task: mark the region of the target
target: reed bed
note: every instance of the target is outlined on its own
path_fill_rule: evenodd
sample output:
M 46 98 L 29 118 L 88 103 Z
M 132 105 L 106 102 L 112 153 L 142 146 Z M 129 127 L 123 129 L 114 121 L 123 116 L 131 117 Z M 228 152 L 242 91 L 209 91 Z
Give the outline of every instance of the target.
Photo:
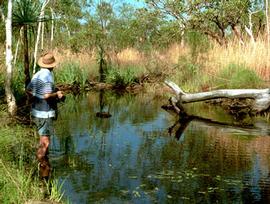
M 270 52 L 267 46 L 267 42 L 259 38 L 256 44 L 249 42 L 244 45 L 238 43 L 233 41 L 229 42 L 227 47 L 222 47 L 214 43 L 213 48 L 209 51 L 208 55 L 208 59 L 206 65 L 206 72 L 214 74 L 218 73 L 220 70 L 230 64 L 239 64 L 244 65 L 250 69 L 255 71 L 262 79 L 268 81 L 270 78 L 270 62 L 269 64 L 270 56 Z
M 153 78 L 163 75 L 155 81 L 169 79 L 180 85 L 186 91 L 203 91 L 211 89 L 223 88 L 255 88 L 266 87 L 270 79 L 270 55 L 267 47 L 267 43 L 263 38 L 259 38 L 255 44 L 246 41 L 245 46 L 234 40 L 229 41 L 227 46 L 221 46 L 214 42 L 209 42 L 205 43 L 201 42 L 189 44 L 172 44 L 168 49 L 158 50 L 153 49 L 151 52 L 144 53 L 139 51 L 134 48 L 127 48 L 117 52 L 110 50 L 105 53 L 106 66 L 108 78 L 107 82 L 112 83 L 120 83 L 130 85 L 140 77 L 149 76 Z M 59 67 L 55 69 L 57 82 L 62 83 L 72 83 L 75 81 L 83 84 L 87 81 L 98 81 L 99 77 L 99 58 L 97 50 L 83 50 L 79 53 L 74 53 L 68 50 L 58 48 L 54 50 L 56 56 L 59 61 Z M 225 71 L 236 69 L 239 73 L 235 75 L 234 82 L 231 81 L 230 75 L 224 76 Z M 4 74 L 5 70 L 4 63 L 1 63 L 0 68 L 1 73 L 0 78 L 0 83 L 4 85 Z M 14 72 L 21 72 L 21 65 L 17 64 L 16 68 L 14 68 Z M 17 78 L 15 73 L 15 85 L 21 83 L 22 79 L 17 83 Z M 249 82 L 250 78 L 254 79 L 253 83 L 251 87 Z M 236 87 L 237 81 L 241 81 L 241 86 Z M 203 49 L 207 43 L 210 45 L 207 49 Z M 203 47 L 199 48 L 194 49 L 194 45 Z M 4 61 L 3 55 L 0 59 Z M 252 78 L 252 74 L 256 75 Z

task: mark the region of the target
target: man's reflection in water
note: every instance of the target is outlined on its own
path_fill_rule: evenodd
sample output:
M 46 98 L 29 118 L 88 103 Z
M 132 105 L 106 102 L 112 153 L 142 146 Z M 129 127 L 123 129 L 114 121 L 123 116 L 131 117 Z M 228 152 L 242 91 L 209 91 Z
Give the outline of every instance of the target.
M 47 181 L 49 180 L 51 171 L 51 167 L 48 156 L 47 155 L 43 157 L 44 158 L 39 159 L 39 173 L 40 179 Z

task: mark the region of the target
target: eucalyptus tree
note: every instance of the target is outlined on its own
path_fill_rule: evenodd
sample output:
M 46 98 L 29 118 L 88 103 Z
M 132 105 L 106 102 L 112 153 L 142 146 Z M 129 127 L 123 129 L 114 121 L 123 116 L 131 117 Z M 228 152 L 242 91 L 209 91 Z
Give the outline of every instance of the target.
M 44 23 L 41 22 L 41 20 L 38 24 L 37 33 L 36 41 L 35 43 L 34 58 L 33 71 L 33 75 L 36 71 L 35 67 L 36 69 L 37 55 L 39 42 L 41 31 L 41 29 L 44 28 Z M 50 0 L 45 0 L 42 5 L 41 10 L 39 15 L 39 19 L 44 19 L 45 17 L 45 9 L 48 4 L 49 4 Z M 45 33 L 42 33 L 41 40 L 42 42 L 41 49 L 43 49 L 43 36 L 44 38 L 43 34 Z M 53 32 L 52 30 L 51 32 Z
M 187 15 L 190 9 L 189 4 L 192 1 L 180 0 L 173 0 L 175 1 L 167 0 L 145 0 L 146 3 L 150 9 L 153 9 L 158 11 L 163 14 L 163 18 L 169 20 L 173 20 L 177 23 L 181 38 L 183 37 L 186 29 L 187 23 L 189 16 Z
M 248 15 L 244 20 L 244 27 L 246 32 L 250 38 L 252 43 L 255 45 L 256 38 L 260 35 L 258 34 L 263 34 L 265 25 L 266 18 L 266 15 L 264 7 L 264 0 L 253 0 L 251 6 L 250 6 Z
M 226 36 L 226 32 L 231 28 L 240 41 L 242 41 L 242 37 L 240 31 L 237 27 L 243 25 L 243 20 L 248 14 L 249 9 L 251 4 L 249 0 L 227 0 L 229 1 L 221 0 L 223 1 L 217 0 L 213 0 L 206 2 L 202 0 L 199 0 L 194 3 L 190 3 L 190 9 L 189 14 L 190 18 L 188 22 L 190 28 L 195 29 L 211 37 L 217 41 L 220 45 L 224 45 L 227 41 Z
M 114 51 L 117 52 L 128 47 L 132 47 L 136 40 L 135 33 L 131 26 L 131 23 L 134 18 L 134 16 L 135 8 L 130 5 L 126 4 L 123 4 L 119 9 L 118 11 L 119 13 L 112 21 L 111 31 L 110 38 L 113 48 Z
M 82 26 L 83 27 L 82 31 L 85 39 L 84 43 L 88 49 L 97 51 L 97 59 L 99 66 L 99 74 L 100 78 L 98 79 L 102 82 L 105 81 L 107 70 L 109 66 L 111 61 L 110 54 L 117 51 L 122 48 L 119 41 L 119 35 L 123 36 L 124 31 L 123 27 L 126 27 L 121 23 L 124 23 L 123 19 L 119 19 L 116 14 L 115 9 L 115 5 L 114 3 L 101 0 L 99 1 L 93 2 L 91 10 L 88 10 L 86 21 Z M 124 41 L 126 39 L 121 39 Z
M 8 0 L 7 11 L 7 15 L 5 16 L 2 9 L 3 3 L 1 0 L 0 5 L 0 13 L 2 17 L 2 19 L 5 23 L 6 37 L 6 53 L 5 51 L 6 57 L 6 71 L 5 90 L 8 107 L 8 111 L 13 117 L 16 113 L 17 108 L 16 104 L 16 100 L 12 92 L 11 85 L 13 69 L 12 64 L 12 6 L 13 8 L 12 0 Z
M 81 43 L 81 38 L 80 32 L 82 31 L 82 25 L 85 21 L 85 14 L 90 6 L 89 1 L 85 0 L 51 0 L 50 2 L 51 8 L 53 8 L 54 15 L 55 19 L 55 40 L 56 45 L 60 45 L 58 46 L 65 47 L 67 44 L 69 48 L 73 46 L 73 43 L 75 47 L 77 43 Z M 80 37 L 76 37 L 79 35 Z
M 109 59 L 108 51 L 110 47 L 110 43 L 109 39 L 111 22 L 114 17 L 114 13 L 113 8 L 111 4 L 105 1 L 100 1 L 97 5 L 95 18 L 98 25 L 96 29 L 96 46 L 98 47 L 99 57 L 99 67 L 100 81 L 103 82 L 105 81 L 107 68 L 107 62 Z
M 137 47 L 140 47 L 146 49 L 146 50 L 150 48 L 151 50 L 152 45 L 157 43 L 159 43 L 154 41 L 153 36 L 158 35 L 159 31 L 159 28 L 161 25 L 160 13 L 155 11 L 151 11 L 145 8 L 140 8 L 142 9 L 137 9 L 135 13 L 135 17 L 133 21 L 132 22 L 131 27 L 133 31 L 136 35 L 137 41 L 136 39 L 137 45 Z
M 251 4 L 251 0 L 207 0 L 209 1 L 201 0 L 192 1 L 180 0 L 171 1 L 169 0 L 147 0 L 146 2 L 150 7 L 160 11 L 163 13 L 165 18 L 171 18 L 176 19 L 179 24 L 180 28 L 184 31 L 189 29 L 193 29 L 201 32 L 209 36 L 215 40 L 221 45 L 226 44 L 226 32 L 231 29 L 237 35 L 240 40 L 241 38 L 241 34 L 239 31 L 238 26 L 242 26 L 243 20 L 248 14 Z
M 34 31 L 37 25 L 37 23 L 40 19 L 39 18 L 39 14 L 41 6 L 38 0 L 15 0 L 14 4 L 13 21 L 13 25 L 14 27 L 19 29 L 23 28 L 23 34 L 24 54 L 24 66 L 25 82 L 25 86 L 27 86 L 31 79 L 30 76 L 30 68 L 29 49 L 30 31 Z

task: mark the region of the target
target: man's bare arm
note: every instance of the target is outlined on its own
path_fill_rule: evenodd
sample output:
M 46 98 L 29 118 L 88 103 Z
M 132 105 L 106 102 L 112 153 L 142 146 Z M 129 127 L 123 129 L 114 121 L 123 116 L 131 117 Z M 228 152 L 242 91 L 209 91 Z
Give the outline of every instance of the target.
M 44 99 L 55 98 L 59 98 L 60 99 L 64 96 L 62 92 L 63 91 L 58 91 L 54 93 L 50 93 L 44 94 Z

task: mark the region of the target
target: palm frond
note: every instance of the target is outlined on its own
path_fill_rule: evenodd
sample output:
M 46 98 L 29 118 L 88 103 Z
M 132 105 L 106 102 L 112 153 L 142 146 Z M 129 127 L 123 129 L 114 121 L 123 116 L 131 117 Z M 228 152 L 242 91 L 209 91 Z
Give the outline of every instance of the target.
M 29 25 L 34 24 L 41 21 L 45 21 L 48 19 L 44 17 L 43 18 L 39 18 L 39 14 L 41 9 L 41 5 L 39 1 L 31 0 L 16 0 L 14 4 L 13 19 L 13 24 L 16 25 L 22 26 L 25 25 Z

